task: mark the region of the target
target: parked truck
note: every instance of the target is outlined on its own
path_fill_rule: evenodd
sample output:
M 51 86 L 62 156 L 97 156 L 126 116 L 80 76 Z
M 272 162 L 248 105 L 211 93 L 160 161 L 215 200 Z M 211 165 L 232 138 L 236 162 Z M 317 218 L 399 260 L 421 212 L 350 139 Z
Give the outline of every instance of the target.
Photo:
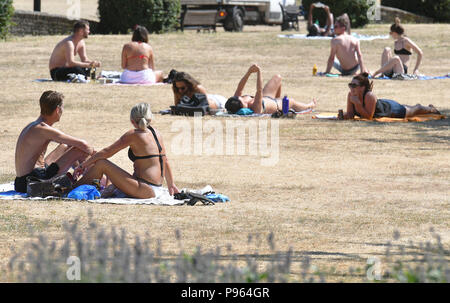
M 217 23 L 221 23 L 226 31 L 242 31 L 244 24 L 249 24 L 253 25 L 260 24 L 276 24 L 281 25 L 283 22 L 283 15 L 280 3 L 285 7 L 288 6 L 296 6 L 296 0 L 181 0 L 182 10 L 209 10 L 207 11 L 216 10 L 217 12 Z

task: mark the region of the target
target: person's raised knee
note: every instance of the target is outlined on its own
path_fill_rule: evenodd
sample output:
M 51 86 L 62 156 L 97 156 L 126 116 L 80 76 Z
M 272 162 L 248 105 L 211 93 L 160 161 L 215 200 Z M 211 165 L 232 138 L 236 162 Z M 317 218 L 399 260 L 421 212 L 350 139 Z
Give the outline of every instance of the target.
M 275 75 L 271 78 L 277 82 L 277 83 L 281 83 L 282 79 L 282 76 L 279 74 L 277 74 Z
M 384 50 L 385 53 L 390 53 L 391 52 L 391 48 L 389 47 L 385 47 Z

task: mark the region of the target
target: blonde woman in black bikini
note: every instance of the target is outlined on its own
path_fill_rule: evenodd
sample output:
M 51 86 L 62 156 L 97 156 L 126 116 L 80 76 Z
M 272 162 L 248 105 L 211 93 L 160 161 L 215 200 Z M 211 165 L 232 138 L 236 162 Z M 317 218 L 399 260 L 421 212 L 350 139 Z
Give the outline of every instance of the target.
M 166 151 L 160 133 L 150 126 L 152 115 L 149 103 L 140 103 L 133 107 L 130 114 L 130 118 L 133 128 L 121 136 L 116 142 L 96 153 L 91 157 L 79 165 L 74 172 L 74 176 L 77 177 L 82 173 L 84 173 L 83 177 L 75 184 L 75 187 L 84 184 L 92 184 L 94 179 L 100 180 L 104 175 L 118 189 L 127 196 L 137 198 L 151 198 L 163 193 L 162 188 L 163 179 L 165 178 L 170 195 L 180 192 L 174 183 L 170 166 L 166 155 Z M 134 172 L 130 174 L 107 159 L 111 157 L 123 149 L 128 147 L 128 158 L 133 162 Z
M 132 37 L 132 41 L 124 45 L 122 51 L 122 67 L 124 70 L 121 75 L 120 81 L 121 83 L 136 84 L 151 84 L 163 81 L 163 75 L 162 71 L 155 71 L 154 55 L 152 47 L 148 43 L 148 32 L 146 28 L 142 26 L 137 26 Z
M 412 74 L 418 75 L 419 71 L 418 69 L 422 61 L 423 53 L 421 49 L 410 39 L 404 35 L 404 28 L 400 24 L 400 19 L 396 17 L 394 25 L 392 24 L 390 33 L 395 41 L 394 56 L 393 56 L 389 47 L 386 47 L 382 55 L 382 59 L 381 68 L 375 72 L 372 76 L 375 77 L 380 74 L 383 74 L 391 79 L 394 74 L 408 74 L 408 64 L 413 50 L 417 55 L 417 59 L 415 67 Z
M 256 64 L 252 64 L 244 76 L 240 81 L 233 97 L 229 98 L 226 103 L 225 106 L 228 112 L 234 114 L 242 108 L 250 108 L 255 113 L 261 113 L 272 114 L 282 109 L 281 86 L 282 79 L 280 75 L 275 75 L 268 81 L 264 87 L 260 67 Z M 257 75 L 256 92 L 254 96 L 244 95 L 243 91 L 249 78 L 252 73 L 256 73 Z M 298 112 L 316 107 L 316 101 L 314 98 L 312 102 L 307 104 L 301 103 L 290 98 L 289 108 L 297 112 Z

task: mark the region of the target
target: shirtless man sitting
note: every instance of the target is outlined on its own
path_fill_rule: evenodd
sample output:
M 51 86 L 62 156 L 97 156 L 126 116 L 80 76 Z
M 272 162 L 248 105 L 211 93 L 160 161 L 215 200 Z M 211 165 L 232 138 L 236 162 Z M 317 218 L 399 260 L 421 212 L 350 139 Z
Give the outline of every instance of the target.
M 225 107 L 229 113 L 234 114 L 242 108 L 250 108 L 255 113 L 261 113 L 272 114 L 282 109 L 281 86 L 282 79 L 280 75 L 276 75 L 271 78 L 263 88 L 263 82 L 260 67 L 256 64 L 252 64 L 244 76 L 240 81 L 233 97 L 229 98 L 225 104 Z M 243 95 L 243 91 L 249 78 L 252 73 L 257 73 L 256 93 L 255 96 Z M 307 104 L 301 103 L 290 98 L 289 104 L 289 108 L 297 112 L 298 112 L 316 107 L 316 101 L 314 98 L 312 102 Z
M 25 193 L 27 189 L 27 184 L 26 177 L 33 176 L 42 179 L 48 179 L 65 173 L 76 163 L 85 159 L 94 153 L 93 148 L 88 145 L 86 141 L 67 135 L 53 127 L 52 125 L 60 120 L 63 112 L 63 102 L 64 96 L 60 93 L 53 91 L 45 91 L 40 98 L 40 103 L 41 113 L 38 119 L 32 122 L 25 127 L 20 134 L 16 145 L 15 156 L 15 166 L 16 172 L 15 187 L 15 191 Z M 48 145 L 51 141 L 61 143 L 49 154 L 44 158 Z
M 86 76 L 90 76 L 90 68 L 95 67 L 100 67 L 100 61 L 92 61 L 88 59 L 86 52 L 86 47 L 84 39 L 88 38 L 90 31 L 89 23 L 86 21 L 79 21 L 74 24 L 73 34 L 60 41 L 55 47 L 51 55 L 49 62 L 49 66 L 51 78 L 56 81 L 66 81 L 69 79 L 68 74 L 81 74 Z M 78 54 L 81 60 L 82 61 L 76 61 L 74 57 Z
M 354 75 L 360 68 L 362 74 L 366 70 L 364 66 L 363 59 L 360 47 L 360 43 L 358 39 L 348 34 L 347 29 L 349 26 L 347 18 L 344 15 L 337 18 L 334 28 L 335 33 L 337 36 L 331 40 L 331 49 L 325 74 L 329 74 L 333 66 L 344 76 Z M 339 61 L 334 61 L 336 56 Z

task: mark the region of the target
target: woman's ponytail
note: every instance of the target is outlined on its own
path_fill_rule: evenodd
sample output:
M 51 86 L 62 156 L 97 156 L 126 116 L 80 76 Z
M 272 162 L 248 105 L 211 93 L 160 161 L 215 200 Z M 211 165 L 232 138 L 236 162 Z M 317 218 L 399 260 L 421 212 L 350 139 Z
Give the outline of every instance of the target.
M 139 129 L 144 130 L 147 128 L 148 124 L 147 120 L 145 118 L 141 118 L 138 123 Z

